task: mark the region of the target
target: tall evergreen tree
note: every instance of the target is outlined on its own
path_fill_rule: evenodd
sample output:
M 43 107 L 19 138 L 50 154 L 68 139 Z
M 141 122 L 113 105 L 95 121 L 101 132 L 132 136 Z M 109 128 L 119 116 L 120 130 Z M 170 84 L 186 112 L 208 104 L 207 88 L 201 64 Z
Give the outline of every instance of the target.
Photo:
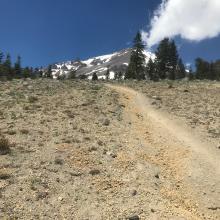
M 168 78 L 171 80 L 175 80 L 176 78 L 176 73 L 178 66 L 177 67 L 178 63 L 179 57 L 176 46 L 174 41 L 173 39 L 170 43 L 169 41 L 169 50 L 167 60 L 167 66 L 169 70 L 168 71 Z
M 21 66 L 21 58 L 22 57 L 18 56 L 16 61 L 14 65 L 14 72 L 15 76 L 19 76 L 20 75 L 22 71 Z
M 140 32 L 138 32 L 134 40 L 134 44 L 132 50 L 129 64 L 125 74 L 125 79 L 136 79 L 140 80 L 145 79 L 145 68 L 144 64 L 145 64 L 144 46 Z
M 155 65 L 152 59 L 150 58 L 147 64 L 146 70 L 147 76 L 150 80 L 157 81 L 158 79 L 158 77 L 155 71 Z
M 214 68 L 214 64 L 212 61 L 209 65 L 209 69 L 208 76 L 207 78 L 210 80 L 215 80 L 217 77 L 217 75 Z
M 95 71 L 92 76 L 92 80 L 95 81 L 99 80 L 98 79 L 97 73 Z
M 181 79 L 185 78 L 186 74 L 186 72 L 185 67 L 181 58 L 179 58 L 177 66 L 176 75 L 176 79 Z
M 170 50 L 169 42 L 169 38 L 164 38 L 159 44 L 159 45 L 156 52 L 155 68 L 156 72 L 160 79 L 165 79 L 167 76 L 170 69 L 169 68 L 169 53 L 170 55 L 169 48 Z
M 188 78 L 190 81 L 195 79 L 195 77 L 193 73 L 192 67 L 190 65 L 188 76 Z
M 31 69 L 29 67 L 25 67 L 22 71 L 22 74 L 24 78 L 30 78 L 31 76 Z
M 109 68 L 108 68 L 105 74 L 106 80 L 109 80 L 110 74 L 110 72 Z
M 53 78 L 52 71 L 52 65 L 49 65 L 45 74 L 45 77 L 49 78 Z
M 4 65 L 5 67 L 11 70 L 11 57 L 9 53 L 6 55 L 6 61 L 5 59 Z
M 216 77 L 216 80 L 220 80 L 220 60 L 217 60 L 214 64 L 214 69 Z
M 3 68 L 3 64 L 2 66 L 4 55 L 0 50 L 0 76 L 4 75 L 3 74 L 3 70 L 4 72 Z
M 198 58 L 195 60 L 196 72 L 196 78 L 201 80 L 206 79 L 208 78 L 208 74 L 210 69 L 210 66 L 208 62 L 200 58 Z
M 3 62 L 4 55 L 3 52 L 0 51 L 0 64 L 4 63 Z
M 6 56 L 6 58 L 3 64 L 3 75 L 7 76 L 8 78 L 12 78 L 13 77 L 12 73 L 11 58 L 10 54 L 8 53 Z
M 164 38 L 160 43 L 157 49 L 156 53 L 155 68 L 156 72 L 160 79 L 163 79 L 168 78 L 172 80 L 174 80 L 176 77 L 176 72 L 178 67 L 178 63 L 179 57 L 177 49 L 174 40 L 170 41 L 169 38 Z

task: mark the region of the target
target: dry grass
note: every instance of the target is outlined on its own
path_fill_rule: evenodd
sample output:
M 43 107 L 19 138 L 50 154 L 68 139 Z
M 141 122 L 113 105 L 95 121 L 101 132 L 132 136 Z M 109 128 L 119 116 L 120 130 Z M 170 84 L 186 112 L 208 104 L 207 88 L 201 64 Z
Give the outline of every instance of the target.
M 11 151 L 12 146 L 13 148 L 13 144 L 10 143 L 9 140 L 4 137 L 1 137 L 0 140 L 0 155 L 5 155 L 10 153 Z

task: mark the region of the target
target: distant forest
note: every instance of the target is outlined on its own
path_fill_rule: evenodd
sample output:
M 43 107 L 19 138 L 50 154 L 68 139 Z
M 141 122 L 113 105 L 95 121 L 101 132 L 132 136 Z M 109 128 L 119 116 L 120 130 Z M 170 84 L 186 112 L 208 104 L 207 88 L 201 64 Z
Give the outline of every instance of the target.
M 186 68 L 184 65 L 180 56 L 178 53 L 176 45 L 174 41 L 167 38 L 163 39 L 159 44 L 157 49 L 155 53 L 156 57 L 154 60 L 150 58 L 150 59 L 146 67 L 145 64 L 144 50 L 145 46 L 142 41 L 140 32 L 138 32 L 134 40 L 134 44 L 129 66 L 128 67 L 125 75 L 125 79 L 132 79 L 143 80 L 147 79 L 155 81 L 167 79 L 172 80 L 177 80 L 182 79 L 187 77 L 190 80 L 198 79 L 199 80 L 220 80 L 220 60 L 214 62 L 210 62 L 206 61 L 201 58 L 197 58 L 195 61 L 195 71 L 193 71 L 191 67 Z
M 125 73 L 124 79 L 151 80 L 156 81 L 167 79 L 172 80 L 180 80 L 186 78 L 190 80 L 220 80 L 220 60 L 209 62 L 201 58 L 195 59 L 195 71 L 190 67 L 185 67 L 176 47 L 175 41 L 168 38 L 163 39 L 159 44 L 155 54 L 156 55 L 155 59 L 150 58 L 146 66 L 144 52 L 145 46 L 143 43 L 142 38 L 140 32 L 138 32 L 134 40 L 134 44 L 133 46 L 129 64 Z M 52 68 L 50 64 L 43 73 L 42 69 L 27 67 L 23 68 L 21 65 L 21 57 L 19 56 L 17 57 L 16 62 L 12 64 L 11 57 L 9 53 L 5 54 L 0 51 L 0 78 L 8 79 L 19 78 L 30 78 L 43 77 L 52 78 Z M 122 73 L 116 73 L 115 79 L 122 79 L 123 77 Z M 109 71 L 107 69 L 106 75 L 106 79 L 108 79 Z M 94 80 L 98 80 L 95 74 L 92 79 Z M 75 78 L 75 73 L 71 74 L 72 78 Z
M 22 78 L 33 78 L 38 77 L 42 75 L 42 72 L 37 68 L 28 67 L 22 68 L 21 63 L 21 58 L 22 57 L 18 56 L 15 63 L 12 63 L 10 54 L 9 53 L 5 54 L 4 53 L 0 51 L 0 77 L 5 79 Z

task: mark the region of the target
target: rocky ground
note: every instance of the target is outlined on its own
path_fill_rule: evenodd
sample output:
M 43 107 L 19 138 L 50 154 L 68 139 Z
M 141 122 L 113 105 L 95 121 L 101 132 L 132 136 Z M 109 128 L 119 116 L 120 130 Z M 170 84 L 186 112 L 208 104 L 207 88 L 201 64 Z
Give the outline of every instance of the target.
M 176 82 L 168 81 L 154 83 L 150 82 L 143 82 L 129 81 L 121 84 L 130 87 L 145 94 L 151 101 L 151 105 L 158 109 L 161 109 L 178 118 L 182 118 L 189 126 L 202 132 L 208 137 L 216 142 L 218 142 L 217 147 L 220 146 L 220 82 L 202 81 L 194 81 L 190 82 L 184 81 L 174 81 Z
M 172 158 L 166 155 L 167 151 L 150 136 L 151 131 L 148 127 L 142 128 L 142 116 L 129 101 L 132 97 L 121 94 L 117 91 L 102 84 L 82 81 L 61 81 L 43 80 L 14 80 L 10 82 L 0 82 L 0 219 L 77 219 L 81 220 L 128 219 L 132 220 L 141 219 L 219 219 L 219 208 L 216 204 L 208 206 L 203 209 L 184 187 L 178 178 L 179 174 L 171 166 L 177 166 L 177 161 L 173 161 L 175 156 L 187 155 L 187 151 L 173 151 Z M 219 84 L 206 83 L 175 85 L 168 89 L 166 84 L 150 84 L 146 87 L 145 83 L 131 84 L 129 85 L 147 94 L 152 100 L 152 105 L 156 108 L 163 108 L 177 116 L 184 117 L 190 125 L 208 129 L 206 133 L 217 143 L 219 139 L 219 95 L 220 89 Z M 148 142 L 141 139 L 146 134 Z M 154 147 L 158 145 L 158 149 Z

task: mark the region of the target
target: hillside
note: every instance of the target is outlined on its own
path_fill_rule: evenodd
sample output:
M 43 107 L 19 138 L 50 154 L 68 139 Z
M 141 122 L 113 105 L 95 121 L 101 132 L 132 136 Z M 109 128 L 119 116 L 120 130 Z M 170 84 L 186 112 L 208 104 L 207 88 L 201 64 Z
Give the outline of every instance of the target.
M 81 60 L 74 61 L 70 61 L 53 64 L 52 67 L 53 77 L 56 78 L 60 76 L 67 77 L 68 77 L 71 71 L 76 71 L 76 76 L 80 76 L 84 75 L 91 79 L 94 72 L 96 72 L 99 78 L 100 79 L 105 78 L 105 74 L 108 68 L 109 68 L 110 72 L 110 78 L 113 79 L 116 72 L 120 72 L 125 73 L 127 67 L 129 62 L 131 53 L 131 49 L 124 49 L 124 50 L 110 54 L 91 58 L 87 59 L 89 60 L 79 61 Z M 150 52 L 145 52 L 146 60 L 146 64 L 151 56 L 153 59 L 155 55 Z
M 109 85 L 84 81 L 60 81 L 44 79 L 37 80 L 15 80 L 7 82 L 0 82 L 0 116 L 1 120 L 0 127 L 0 219 L 77 219 L 82 220 L 89 219 L 93 220 L 110 219 L 150 219 L 172 220 L 181 219 L 211 219 L 216 220 L 220 219 L 219 182 L 219 146 L 220 142 L 219 129 L 219 83 L 201 82 L 187 82 L 175 83 L 172 88 L 167 82 L 155 83 L 136 82 L 136 86 L 130 82 L 123 85 L 117 84 Z M 10 146 L 10 151 L 3 151 L 2 145 Z M 189 103 L 197 109 L 193 110 Z M 189 124 L 194 120 L 193 127 Z

